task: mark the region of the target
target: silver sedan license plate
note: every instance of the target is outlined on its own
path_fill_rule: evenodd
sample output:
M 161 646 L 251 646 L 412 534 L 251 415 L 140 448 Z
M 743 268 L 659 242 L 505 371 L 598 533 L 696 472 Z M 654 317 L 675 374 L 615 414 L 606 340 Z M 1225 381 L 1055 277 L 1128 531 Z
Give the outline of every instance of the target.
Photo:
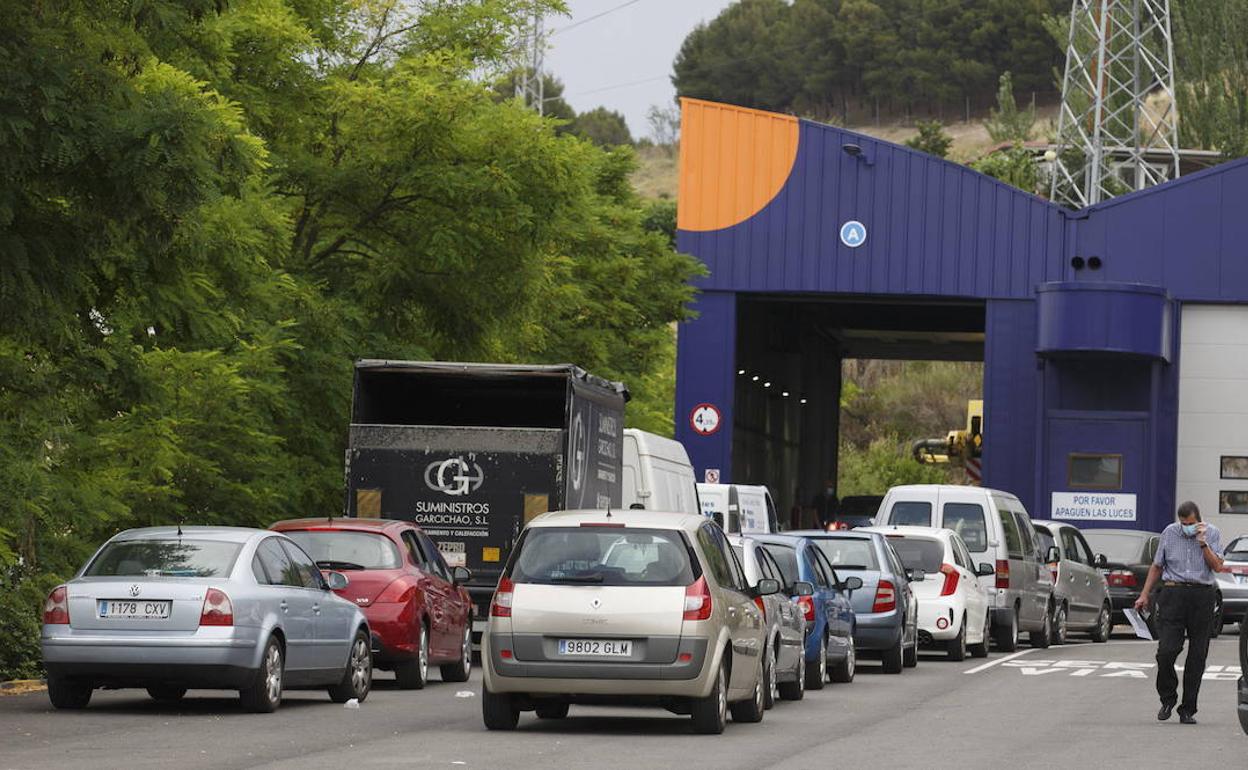
M 98 600 L 98 613 L 100 618 L 148 619 L 167 619 L 170 615 L 171 601 L 167 600 Z
M 560 656 L 584 656 L 625 657 L 630 656 L 632 651 L 632 642 L 627 640 L 597 640 L 575 639 L 559 639 L 558 649 Z

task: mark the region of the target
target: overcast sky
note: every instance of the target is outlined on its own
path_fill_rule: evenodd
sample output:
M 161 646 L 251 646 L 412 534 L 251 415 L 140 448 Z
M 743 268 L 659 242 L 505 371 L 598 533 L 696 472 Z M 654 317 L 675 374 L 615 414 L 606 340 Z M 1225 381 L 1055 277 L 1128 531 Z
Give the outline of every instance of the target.
M 566 99 L 578 113 L 601 105 L 623 113 L 635 138 L 650 135 L 645 115 L 652 104 L 672 105 L 675 93 L 670 81 L 673 60 L 686 35 L 701 21 L 712 19 L 733 0 L 634 0 L 629 5 L 627 0 L 567 0 L 571 16 L 546 18 L 549 45 L 545 61 L 547 71 L 564 82 Z M 597 19 L 586 21 L 590 16 L 624 6 Z M 581 25 L 563 31 L 558 30 L 583 21 Z

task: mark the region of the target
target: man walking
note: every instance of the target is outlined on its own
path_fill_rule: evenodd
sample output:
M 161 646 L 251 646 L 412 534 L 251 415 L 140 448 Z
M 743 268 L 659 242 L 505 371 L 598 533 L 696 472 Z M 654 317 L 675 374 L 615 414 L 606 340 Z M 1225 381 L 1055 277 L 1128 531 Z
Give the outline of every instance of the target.
M 1188 501 L 1178 507 L 1178 522 L 1170 524 L 1162 533 L 1159 546 L 1142 591 L 1134 606 L 1137 611 L 1146 610 L 1152 588 L 1160 579 L 1164 587 L 1157 601 L 1159 640 L 1156 658 L 1158 665 L 1156 686 L 1162 705 L 1158 713 L 1158 720 L 1167 720 L 1178 701 L 1177 693 L 1178 679 L 1174 666 L 1186 636 L 1189 646 L 1184 669 L 1182 701 L 1178 708 L 1181 724 L 1194 724 L 1199 690 L 1205 667 L 1212 626 L 1216 592 L 1215 572 L 1223 570 L 1221 535 L 1217 528 L 1202 522 L 1199 510 L 1195 503 Z

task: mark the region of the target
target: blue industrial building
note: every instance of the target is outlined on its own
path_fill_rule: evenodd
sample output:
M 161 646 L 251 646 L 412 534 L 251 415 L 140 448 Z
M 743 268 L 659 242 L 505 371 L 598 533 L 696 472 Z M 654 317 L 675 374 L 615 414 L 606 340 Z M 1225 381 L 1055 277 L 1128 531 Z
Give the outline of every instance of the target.
M 1232 162 L 1080 211 L 1069 210 L 950 162 L 836 127 L 708 102 L 684 101 L 678 229 L 678 246 L 709 266 L 695 309 L 699 316 L 678 329 L 677 430 L 701 478 L 709 469 L 722 480 L 770 484 L 781 506 L 813 497 L 836 471 L 841 361 L 846 358 L 983 360 L 985 411 L 984 484 L 1016 493 L 1036 518 L 1064 517 L 1085 525 L 1159 529 L 1172 519 L 1176 498 L 1192 499 L 1227 532 L 1244 531 L 1248 504 L 1248 304 L 1248 226 L 1248 163 Z

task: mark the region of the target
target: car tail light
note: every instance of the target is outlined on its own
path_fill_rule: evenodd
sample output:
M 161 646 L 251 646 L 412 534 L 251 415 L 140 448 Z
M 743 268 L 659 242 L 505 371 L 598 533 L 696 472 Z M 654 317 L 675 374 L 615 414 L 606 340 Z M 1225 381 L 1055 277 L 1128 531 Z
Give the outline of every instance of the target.
M 712 614 L 712 597 L 704 576 L 687 587 L 685 591 L 683 620 L 695 621 L 708 620 Z
M 804 618 L 809 622 L 814 622 L 816 618 L 815 613 L 815 605 L 813 596 L 798 596 L 797 601 L 803 612 Z
M 954 566 L 949 564 L 943 564 L 939 571 L 944 574 L 944 580 L 940 595 L 943 596 L 949 596 L 955 594 L 960 576 Z
M 1106 575 L 1108 586 L 1115 587 L 1133 588 L 1137 586 L 1137 579 L 1135 574 L 1129 570 L 1113 570 Z
M 46 599 L 43 612 L 43 624 L 66 624 L 70 623 L 66 586 L 62 585 L 55 588 Z
M 1010 569 L 1008 560 L 1002 560 L 996 560 L 995 587 L 998 589 L 1006 589 L 1010 588 Z
M 511 617 L 513 600 L 514 584 L 508 577 L 502 577 L 499 582 L 491 606 L 490 613 L 491 617 Z
M 872 613 L 889 612 L 896 609 L 896 590 L 894 584 L 887 580 L 879 580 L 872 608 Z
M 200 619 L 200 626 L 233 626 L 233 618 L 232 603 L 224 592 L 215 588 L 210 588 L 206 591 Z

